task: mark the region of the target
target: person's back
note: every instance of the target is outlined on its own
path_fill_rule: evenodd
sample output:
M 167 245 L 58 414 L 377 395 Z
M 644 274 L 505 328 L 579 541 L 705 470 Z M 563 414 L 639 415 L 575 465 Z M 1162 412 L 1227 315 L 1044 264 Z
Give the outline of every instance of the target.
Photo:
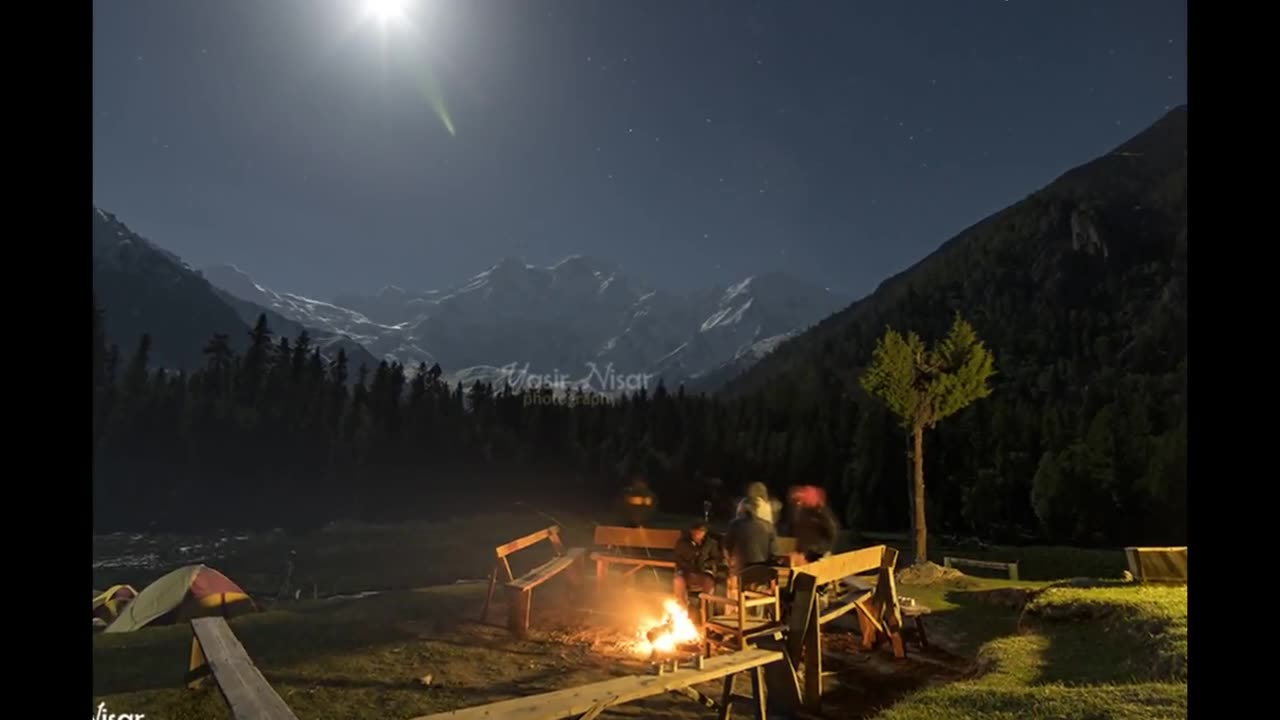
M 725 540 L 725 547 L 736 571 L 749 565 L 770 563 L 775 553 L 776 547 L 776 533 L 772 523 L 758 517 L 754 511 L 736 518 L 730 525 Z M 753 510 L 759 511 L 759 504 Z

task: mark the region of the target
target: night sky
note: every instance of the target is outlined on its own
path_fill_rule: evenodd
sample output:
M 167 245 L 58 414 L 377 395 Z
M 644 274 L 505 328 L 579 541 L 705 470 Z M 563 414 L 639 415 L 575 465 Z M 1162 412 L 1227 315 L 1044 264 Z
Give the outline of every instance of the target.
M 409 0 L 405 20 L 373 21 L 361 0 L 94 0 L 94 201 L 195 267 L 232 261 L 270 287 L 327 298 L 344 291 L 372 292 L 389 283 L 417 290 L 452 285 L 510 255 L 540 265 L 579 252 L 619 262 L 636 277 L 676 290 L 706 285 L 779 269 L 860 297 L 970 224 L 1024 197 L 1066 170 L 1107 151 L 1186 101 L 1186 7 L 1171 0 L 939 0 L 935 2 L 690 2 L 670 0 Z

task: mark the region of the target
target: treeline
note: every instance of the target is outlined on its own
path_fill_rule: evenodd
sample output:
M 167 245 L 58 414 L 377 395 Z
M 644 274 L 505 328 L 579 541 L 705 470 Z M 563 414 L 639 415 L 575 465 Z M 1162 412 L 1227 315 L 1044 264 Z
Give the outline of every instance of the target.
M 107 346 L 94 300 L 94 506 L 96 530 L 219 527 L 312 527 L 336 518 L 403 520 L 459 508 L 509 507 L 512 502 L 607 502 L 637 473 L 649 479 L 662 509 L 700 512 L 703 499 L 715 498 L 721 507 L 750 480 L 763 480 L 779 493 L 798 480 L 825 485 L 845 524 L 860 529 L 904 529 L 909 522 L 909 468 L 904 434 L 882 408 L 838 393 L 785 407 L 766 404 L 762 396 L 732 402 L 658 386 L 604 403 L 579 392 L 556 402 L 546 391 L 444 384 L 439 367 L 406 368 L 394 363 L 352 369 L 341 351 L 329 362 L 304 333 L 295 338 L 274 337 L 264 318 L 252 329 L 244 354 L 233 353 L 227 336 L 213 336 L 204 349 L 205 367 L 187 374 L 149 367 L 147 335 L 122 364 L 119 348 Z M 1169 426 L 1163 389 L 1123 382 L 1094 387 L 1080 412 L 993 395 L 925 437 L 930 529 L 1003 541 L 1042 539 L 1067 542 L 1177 542 L 1183 537 L 1179 503 L 1185 492 L 1185 424 Z

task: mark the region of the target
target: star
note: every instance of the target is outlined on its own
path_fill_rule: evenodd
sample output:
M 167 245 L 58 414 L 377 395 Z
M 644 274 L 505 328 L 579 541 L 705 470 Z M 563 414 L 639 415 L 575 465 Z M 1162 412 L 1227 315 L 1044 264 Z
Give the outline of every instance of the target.
M 705 122 L 708 124 L 710 124 L 712 122 L 711 118 L 707 117 L 709 118 L 705 118 Z
M 634 129 L 632 128 L 628 128 L 627 132 L 630 134 L 634 132 Z
M 908 141 L 914 142 L 915 138 L 914 139 L 914 135 L 908 136 Z
M 710 237 L 708 233 L 704 233 L 703 236 L 704 239 L 708 239 Z

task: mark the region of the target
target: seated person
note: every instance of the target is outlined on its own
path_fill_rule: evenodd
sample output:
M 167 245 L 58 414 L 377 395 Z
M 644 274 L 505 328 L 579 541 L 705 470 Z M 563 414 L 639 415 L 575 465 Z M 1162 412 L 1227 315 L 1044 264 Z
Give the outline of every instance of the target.
M 675 558 L 676 566 L 673 584 L 676 597 L 681 602 L 687 601 L 688 592 L 714 592 L 716 571 L 721 555 L 719 545 L 714 538 L 708 536 L 706 522 L 698 521 L 682 534 L 675 547 Z

